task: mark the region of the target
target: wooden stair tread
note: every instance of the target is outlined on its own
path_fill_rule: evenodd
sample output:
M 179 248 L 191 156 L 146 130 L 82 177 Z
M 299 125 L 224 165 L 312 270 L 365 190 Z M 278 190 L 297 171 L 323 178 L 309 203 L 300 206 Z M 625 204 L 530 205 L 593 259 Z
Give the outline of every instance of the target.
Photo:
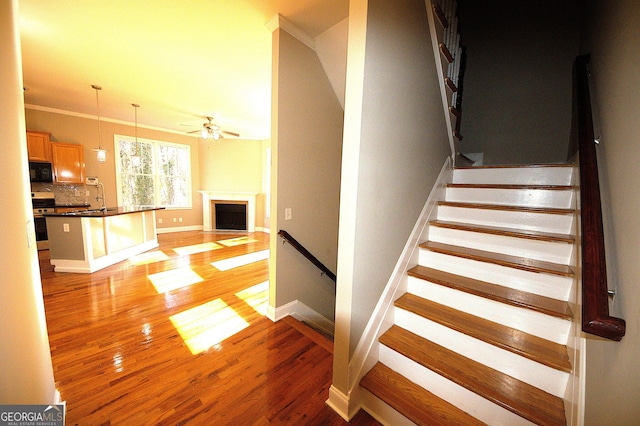
M 457 92 L 457 88 L 455 84 L 449 77 L 445 77 L 444 81 L 445 85 L 450 91 L 454 93 Z
M 460 230 L 472 232 L 506 236 L 517 238 L 551 242 L 558 242 L 572 244 L 574 243 L 574 239 L 571 235 L 554 233 L 550 233 L 528 230 L 524 230 L 509 228 L 489 226 L 476 224 L 468 224 L 456 222 L 436 220 L 430 221 L 430 225 L 444 228 Z
M 445 44 L 441 42 L 438 45 L 440 51 L 442 56 L 443 56 L 448 63 L 452 63 L 454 59 Z
M 408 271 L 408 275 L 420 279 L 450 288 L 510 305 L 528 309 L 555 317 L 571 320 L 573 316 L 570 306 L 568 302 L 523 291 L 466 277 L 449 273 L 420 265 L 417 265 Z
M 520 190 L 518 189 L 527 190 L 574 190 L 575 187 L 568 185 L 536 185 L 514 184 L 481 184 L 459 183 L 450 183 L 445 186 L 448 188 L 462 188 L 483 189 Z
M 466 208 L 507 211 L 530 213 L 563 214 L 572 214 L 576 211 L 572 209 L 555 208 L 551 208 L 516 206 L 492 204 L 472 203 L 456 202 L 442 201 L 437 204 L 443 206 Z
M 557 167 L 574 167 L 577 165 L 573 163 L 546 163 L 541 164 L 521 164 L 499 165 L 493 165 L 471 166 L 456 166 L 455 169 L 494 169 L 517 168 L 534 168 Z
M 438 4 L 434 2 L 433 1 L 431 5 L 435 16 L 436 16 L 443 29 L 449 28 L 448 27 L 448 22 L 442 10 Z
M 485 425 L 482 422 L 409 380 L 405 377 L 381 363 L 377 363 L 360 381 L 360 385 L 415 423 L 421 425 L 447 426 L 452 425 Z
M 399 327 L 395 325 L 380 337 L 381 343 L 442 376 L 512 412 L 536 424 L 553 425 L 566 425 L 563 400 L 526 383 L 465 357 Z
M 421 248 L 440 253 L 503 266 L 538 273 L 545 273 L 562 276 L 573 277 L 575 272 L 567 265 L 558 264 L 550 262 L 535 260 L 527 258 L 474 249 L 435 242 L 428 241 L 419 245 Z
M 413 313 L 447 327 L 523 357 L 561 371 L 570 372 L 571 368 L 566 346 L 538 337 L 516 329 L 445 306 L 409 293 L 406 293 L 395 302 L 395 306 Z

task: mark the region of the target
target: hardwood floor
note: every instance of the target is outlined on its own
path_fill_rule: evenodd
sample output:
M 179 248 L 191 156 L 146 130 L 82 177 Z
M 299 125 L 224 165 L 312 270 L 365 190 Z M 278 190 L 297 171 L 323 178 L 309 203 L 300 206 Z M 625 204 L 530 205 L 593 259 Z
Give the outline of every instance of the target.
M 46 315 L 56 384 L 67 407 L 67 425 L 233 424 L 238 425 L 284 424 L 342 425 L 347 423 L 325 404 L 331 380 L 332 360 L 332 342 L 290 317 L 274 323 L 264 316 L 267 297 L 268 259 L 223 271 L 213 266 L 212 262 L 269 250 L 269 235 L 264 233 L 238 234 L 194 231 L 159 235 L 160 249 L 112 266 L 92 274 L 55 273 L 48 261 L 48 251 L 39 252 Z M 378 425 L 376 421 L 362 411 L 350 423 L 357 425 Z

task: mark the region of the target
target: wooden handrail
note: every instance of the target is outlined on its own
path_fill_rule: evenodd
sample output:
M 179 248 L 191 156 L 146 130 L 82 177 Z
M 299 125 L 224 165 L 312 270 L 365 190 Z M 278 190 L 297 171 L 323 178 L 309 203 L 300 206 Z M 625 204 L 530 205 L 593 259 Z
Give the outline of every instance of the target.
M 603 225 L 601 202 L 590 94 L 589 89 L 589 54 L 577 57 L 575 65 L 576 104 L 580 175 L 580 195 L 582 247 L 582 331 L 619 342 L 625 334 L 626 324 L 624 320 L 609 315 L 609 307 Z
M 296 240 L 286 231 L 280 230 L 278 233 L 284 240 L 288 242 L 319 269 L 325 274 L 332 280 L 336 283 L 336 275 L 331 271 L 321 262 L 314 256 L 303 246 Z

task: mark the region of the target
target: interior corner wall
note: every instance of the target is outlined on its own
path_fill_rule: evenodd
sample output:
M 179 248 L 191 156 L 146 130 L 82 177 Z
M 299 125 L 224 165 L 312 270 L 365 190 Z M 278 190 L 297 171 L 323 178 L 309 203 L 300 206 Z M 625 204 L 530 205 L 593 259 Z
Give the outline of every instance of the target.
M 0 2 L 0 91 L 0 139 L 0 155 L 4 161 L 3 178 L 0 183 L 3 193 L 4 207 L 0 213 L 0 268 L 2 275 L 0 282 L 0 404 L 56 404 L 56 392 L 47 329 L 37 250 L 35 242 L 35 232 L 30 195 L 23 95 L 22 67 L 18 26 L 18 0 Z
M 272 163 L 272 178 L 277 187 L 274 191 L 275 200 L 272 204 L 271 228 L 274 240 L 279 239 L 273 231 L 285 230 L 331 270 L 335 273 L 337 261 L 338 216 L 340 198 L 340 177 L 343 119 L 343 110 L 315 52 L 282 29 L 276 29 L 273 36 L 275 57 L 274 69 L 276 82 L 274 86 L 274 124 L 277 128 L 272 133 L 272 156 L 278 160 Z M 334 321 L 335 305 L 334 282 L 324 275 L 289 244 L 271 244 L 275 252 L 275 304 L 277 308 L 297 299 L 330 320 Z M 285 221 L 285 209 L 291 209 L 291 219 Z
M 524 1 L 498 0 L 458 0 L 458 6 L 462 43 L 467 52 L 467 64 L 463 81 L 461 131 L 464 138 L 458 148 L 465 153 L 484 153 L 483 163 L 487 165 L 508 164 L 555 163 L 566 161 L 571 125 L 572 101 L 572 65 L 579 49 L 582 0 L 558 1 L 554 0 Z
M 364 70 L 352 72 L 362 76 L 362 110 L 345 116 L 345 135 L 349 126 L 360 126 L 358 141 L 345 138 L 345 150 L 350 156 L 343 159 L 345 170 L 357 163 L 357 181 L 344 181 L 342 197 L 355 200 L 355 215 L 349 215 L 351 222 L 340 220 L 341 234 L 353 233 L 353 243 L 340 241 L 340 262 L 352 269 L 351 283 L 338 281 L 338 286 L 347 286 L 352 301 L 351 306 L 349 332 L 349 359 L 353 353 L 358 342 L 386 285 L 442 167 L 450 153 L 441 95 L 425 7 L 424 0 L 399 1 L 369 0 L 366 9 L 366 43 L 364 49 Z M 350 93 L 347 87 L 346 109 L 345 114 L 349 114 Z M 349 69 L 347 86 L 358 83 L 349 79 Z M 354 27 L 353 31 L 365 31 Z M 354 118 L 360 113 L 361 119 Z
M 591 53 L 592 102 L 597 109 L 600 126 L 600 143 L 598 147 L 598 160 L 602 197 L 608 279 L 608 288 L 617 290 L 617 295 L 609 307 L 611 315 L 626 320 L 626 334 L 619 343 L 593 337 L 587 337 L 586 354 L 585 425 L 637 425 L 640 421 L 640 332 L 640 298 L 638 248 L 640 237 L 640 220 L 637 213 L 640 209 L 640 195 L 637 190 L 640 150 L 640 128 L 635 124 L 640 110 L 640 31 L 640 2 L 633 0 L 619 0 L 614 2 L 603 0 L 589 0 L 582 53 Z

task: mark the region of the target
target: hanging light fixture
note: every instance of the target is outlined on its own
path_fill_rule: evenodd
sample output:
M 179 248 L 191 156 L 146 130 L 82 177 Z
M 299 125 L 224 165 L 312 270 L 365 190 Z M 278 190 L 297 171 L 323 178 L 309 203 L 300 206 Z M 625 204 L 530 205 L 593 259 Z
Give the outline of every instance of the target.
M 96 100 L 97 110 L 98 124 L 99 140 L 99 144 L 98 148 L 93 148 L 96 153 L 98 162 L 102 163 L 106 162 L 107 150 L 102 147 L 102 139 L 101 124 L 99 104 L 98 93 L 103 87 L 96 85 L 92 85 L 92 87 L 96 92 Z
M 222 138 L 220 127 L 212 123 L 213 117 L 206 117 L 208 122 L 203 124 L 203 128 L 200 133 L 200 135 L 203 140 L 207 140 L 208 138 L 212 138 L 215 142 Z
M 140 166 L 141 160 L 138 150 L 138 127 L 137 112 L 140 105 L 134 103 L 130 104 L 135 108 L 135 142 L 134 147 L 132 151 L 132 155 L 131 160 L 134 167 Z

